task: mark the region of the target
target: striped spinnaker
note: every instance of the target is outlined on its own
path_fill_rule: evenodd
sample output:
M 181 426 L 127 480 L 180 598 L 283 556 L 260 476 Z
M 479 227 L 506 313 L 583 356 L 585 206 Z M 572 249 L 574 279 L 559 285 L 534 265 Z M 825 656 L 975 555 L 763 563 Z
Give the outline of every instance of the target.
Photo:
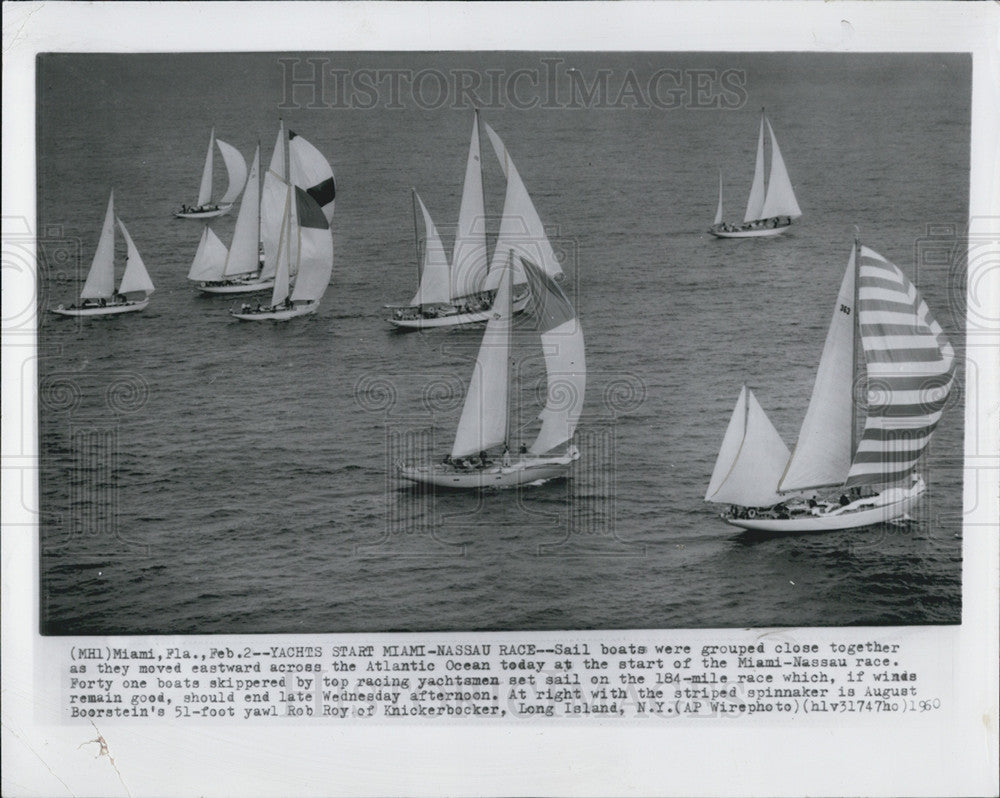
M 954 350 L 913 285 L 897 267 L 872 250 L 862 246 L 858 282 L 858 319 L 867 368 L 869 406 L 864 427 L 847 480 L 847 485 L 886 484 L 905 479 L 912 472 L 938 424 L 954 381 L 955 361 Z

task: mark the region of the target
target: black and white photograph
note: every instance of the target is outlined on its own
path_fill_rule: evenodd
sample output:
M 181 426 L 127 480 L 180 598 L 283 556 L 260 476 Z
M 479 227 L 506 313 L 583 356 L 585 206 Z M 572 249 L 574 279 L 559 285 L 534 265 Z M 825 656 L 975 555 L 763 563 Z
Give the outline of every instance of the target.
M 770 667 L 786 681 L 823 681 L 822 711 L 856 711 L 843 679 L 904 682 L 866 693 L 931 716 L 945 699 L 918 680 L 947 653 L 923 648 L 907 674 L 905 660 L 846 658 L 793 661 L 829 672 L 791 677 L 791 654 L 825 653 L 794 630 L 845 641 L 849 655 L 898 651 L 883 640 L 964 640 L 980 602 L 982 555 L 995 551 L 995 396 L 996 184 L 975 163 L 995 164 L 995 99 L 981 122 L 982 71 L 975 46 L 849 46 L 854 27 L 825 20 L 823 46 L 767 47 L 747 37 L 689 46 L 667 30 L 672 11 L 710 30 L 708 3 L 647 9 L 664 37 L 600 37 L 595 17 L 586 40 L 556 35 L 503 40 L 423 33 L 422 24 L 495 22 L 491 3 L 462 20 L 447 8 L 404 3 L 415 37 L 403 46 L 391 22 L 366 44 L 365 27 L 391 18 L 389 9 L 346 4 L 343 31 L 324 49 L 320 35 L 275 36 L 251 47 L 202 33 L 197 45 L 100 46 L 36 46 L 15 112 L 31 117 L 31 145 L 3 157 L 35 180 L 31 206 L 4 199 L 4 284 L 4 329 L 5 385 L 30 412 L 16 436 L 5 404 L 5 499 L 31 509 L 5 514 L 5 532 L 26 542 L 30 591 L 15 610 L 31 621 L 39 674 L 57 666 L 39 651 L 71 651 L 65 684 L 54 686 L 122 795 L 172 794 L 169 785 L 130 783 L 93 708 L 144 670 L 130 659 L 192 658 L 186 640 L 231 663 L 269 651 L 349 667 L 400 652 L 433 658 L 432 638 L 447 670 L 488 668 L 488 656 L 509 654 L 492 703 L 507 718 L 625 715 L 613 692 L 583 700 L 576 669 L 600 687 L 594 652 L 634 656 L 646 632 L 700 640 L 688 659 L 621 659 L 629 700 L 661 696 L 635 684 L 670 686 L 678 718 L 704 715 L 703 699 L 738 695 L 675 684 L 692 661 L 710 674 L 738 666 L 744 699 Z M 156 694 L 146 698 L 179 725 L 217 693 Z M 361 794 L 438 794 L 430 782 L 400 780 L 357 789 Z M 240 700 L 291 707 L 292 677 Z M 244 5 L 283 32 L 293 4 Z M 516 668 L 532 670 L 557 692 L 516 693 Z M 524 782 L 504 781 L 468 794 L 528 794 Z M 208 25 L 222 3 L 167 18 Z M 155 21 L 155 5 L 125 8 L 121 19 Z M 516 11 L 538 25 L 561 3 Z M 773 795 L 809 792 L 805 782 L 776 781 Z M 344 788 L 292 785 L 292 792 L 345 795 Z M 858 781 L 874 794 L 893 794 L 894 782 Z M 379 723 L 410 713 L 391 698 Z M 537 794 L 591 794 L 585 783 Z M 205 783 L 205 794 L 221 794 L 239 781 Z M 337 24 L 337 7 L 316 8 L 325 25 Z M 766 651 L 788 659 L 716 658 Z M 524 656 L 565 651 L 566 664 Z M 744 3 L 773 19 L 772 5 Z
M 39 293 L 41 630 L 51 634 L 246 633 L 938 624 L 960 622 L 962 394 L 964 255 L 957 233 L 967 215 L 971 60 L 962 54 L 477 53 L 43 55 L 38 62 L 38 228 L 62 233 L 43 243 Z

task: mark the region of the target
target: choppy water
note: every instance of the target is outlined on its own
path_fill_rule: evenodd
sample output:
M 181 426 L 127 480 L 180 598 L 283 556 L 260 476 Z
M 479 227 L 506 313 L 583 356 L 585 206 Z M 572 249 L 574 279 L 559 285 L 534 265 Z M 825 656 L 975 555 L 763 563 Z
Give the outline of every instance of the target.
M 158 288 L 145 313 L 84 323 L 40 315 L 42 626 L 49 633 L 283 632 L 954 623 L 960 620 L 962 391 L 939 427 L 926 466 L 930 489 L 909 526 L 754 541 L 725 526 L 701 500 L 739 387 L 747 380 L 787 443 L 795 441 L 856 223 L 865 242 L 913 277 L 960 353 L 964 271 L 947 257 L 927 262 L 928 225 L 944 240 L 968 215 L 969 63 L 960 56 L 559 55 L 589 81 L 605 67 L 615 88 L 631 68 L 644 80 L 659 68 L 747 71 L 747 103 L 736 110 L 483 108 L 483 117 L 503 137 L 558 248 L 568 253 L 567 284 L 585 330 L 589 380 L 576 477 L 520 492 L 427 494 L 404 487 L 388 475 L 398 434 L 439 456 L 448 450 L 481 332 L 475 328 L 430 334 L 394 335 L 382 319 L 381 304 L 409 300 L 415 277 L 409 186 L 417 186 L 448 241 L 457 212 L 472 116 L 470 107 L 423 110 L 404 98 L 402 109 L 285 109 L 287 124 L 328 154 L 338 178 L 334 278 L 318 314 L 281 326 L 230 321 L 227 301 L 197 296 L 185 279 L 201 225 L 173 220 L 170 211 L 195 198 L 210 127 L 249 158 L 259 137 L 269 158 L 282 89 L 282 72 L 274 55 L 47 57 L 41 64 L 38 138 L 39 228 L 43 233 L 42 309 L 75 298 L 97 241 L 109 188 Z M 767 106 L 805 216 L 790 235 L 772 241 L 716 241 L 705 232 L 715 212 L 717 169 L 726 174 L 728 217 L 741 214 L 752 172 L 759 106 Z M 542 69 L 539 55 L 329 55 L 337 68 Z M 523 419 L 534 414 L 539 356 L 524 345 Z M 487 149 L 487 211 L 500 212 L 503 180 Z M 215 225 L 224 242 L 231 236 L 235 212 Z

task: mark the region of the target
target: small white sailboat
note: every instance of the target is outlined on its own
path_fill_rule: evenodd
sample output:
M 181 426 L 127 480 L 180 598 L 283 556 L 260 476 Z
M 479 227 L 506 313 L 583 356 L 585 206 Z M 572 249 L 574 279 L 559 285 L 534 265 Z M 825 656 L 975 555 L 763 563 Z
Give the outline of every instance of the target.
M 771 124 L 762 108 L 757 147 L 754 176 L 743 220 L 740 224 L 723 222 L 723 196 L 722 175 L 720 170 L 718 204 L 714 221 L 709 233 L 720 238 L 743 238 L 776 236 L 786 231 L 795 219 L 802 215 Z M 765 124 L 769 133 L 771 148 L 771 166 L 766 188 L 764 177 L 764 132 Z
M 856 241 L 838 295 L 809 404 L 794 452 L 790 453 L 750 390 L 744 385 L 724 438 L 704 500 L 731 505 L 723 517 L 727 523 L 749 530 L 772 533 L 853 529 L 904 517 L 925 490 L 924 480 L 914 471 L 943 413 L 954 378 L 954 350 L 918 293 L 899 268 Z M 852 394 L 861 359 L 857 351 L 859 341 L 863 348 L 869 397 L 866 418 L 859 438 L 855 433 L 857 405 Z
M 205 228 L 187 278 L 195 283 L 200 291 L 211 294 L 243 294 L 272 289 L 274 284 L 273 275 L 264 275 L 260 253 L 262 248 L 261 239 L 259 175 L 260 148 L 258 144 L 251 167 L 247 185 L 236 221 L 232 244 L 228 250 L 206 223 Z
M 181 209 L 174 214 L 176 218 L 191 219 L 206 219 L 221 216 L 228 212 L 243 189 L 247 178 L 247 166 L 244 158 L 234 146 L 215 138 L 214 127 L 211 132 L 209 145 L 203 169 L 197 202 L 194 206 L 183 205 Z M 216 202 L 212 197 L 214 158 L 214 146 L 219 147 L 228 175 L 228 186 L 222 198 Z
M 251 321 L 281 321 L 313 313 L 317 310 L 331 278 L 333 262 L 333 244 L 330 224 L 334 211 L 335 191 L 332 167 L 315 147 L 290 131 L 286 140 L 282 124 L 272 162 L 264 181 L 260 221 L 265 260 L 260 278 L 274 281 L 269 305 L 244 303 L 232 309 L 231 314 L 237 319 Z
M 562 271 L 531 198 L 501 139 L 488 125 L 483 125 L 506 178 L 506 192 L 499 233 L 491 263 L 488 257 L 479 128 L 478 110 L 474 119 L 454 247 L 450 263 L 429 211 L 414 191 L 414 205 L 420 204 L 426 234 L 423 258 L 418 253 L 419 281 L 417 292 L 408 305 L 386 305 L 392 313 L 388 321 L 401 330 L 416 330 L 483 322 L 489 319 L 501 272 L 511 252 L 539 265 L 551 277 L 562 276 Z M 526 278 L 516 264 L 513 280 L 513 313 L 520 313 L 529 301 Z
M 551 277 L 528 261 L 514 265 L 519 256 L 509 253 L 509 265 L 499 269 L 497 291 L 469 385 L 451 453 L 441 463 L 430 465 L 396 464 L 399 476 L 409 481 L 451 488 L 511 487 L 566 476 L 572 463 L 580 457 L 579 451 L 571 442 L 583 407 L 586 378 L 583 332 L 569 300 Z M 515 271 L 525 274 L 530 286 L 532 333 L 539 335 L 545 358 L 548 397 L 540 415 L 542 425 L 533 443 L 513 455 L 514 443 L 511 439 L 509 358 L 513 315 L 512 286 Z
M 113 190 L 109 200 L 97 249 L 80 296 L 80 304 L 67 307 L 61 304 L 51 311 L 57 314 L 67 316 L 108 316 L 140 311 L 146 308 L 149 303 L 149 297 L 155 289 L 139 253 L 122 220 L 115 216 Z M 114 290 L 114 261 L 115 239 L 114 226 L 116 219 L 127 247 L 126 264 L 118 290 Z

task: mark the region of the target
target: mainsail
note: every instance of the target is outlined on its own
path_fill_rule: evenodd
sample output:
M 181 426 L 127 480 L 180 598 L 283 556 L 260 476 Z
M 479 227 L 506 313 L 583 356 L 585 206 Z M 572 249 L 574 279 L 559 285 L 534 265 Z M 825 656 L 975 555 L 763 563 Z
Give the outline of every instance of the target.
M 756 154 L 754 176 L 744 218 L 744 223 L 762 218 L 761 213 L 765 199 L 764 174 L 764 116 L 762 112 Z
M 767 126 L 770 135 L 771 149 L 771 166 L 768 180 L 767 191 L 760 218 L 769 218 L 777 216 L 788 216 L 794 219 L 802 215 L 772 127 L 768 119 Z
M 510 342 L 512 307 L 511 299 L 512 267 L 509 263 L 500 269 L 500 280 L 492 310 L 483 338 L 467 393 L 451 454 L 453 458 L 465 457 L 506 442 L 508 414 L 508 387 L 509 371 L 508 358 Z
M 230 277 L 234 275 L 256 272 L 260 269 L 259 257 L 260 197 L 258 193 L 258 180 L 260 148 L 258 144 L 251 167 L 249 177 L 235 226 L 232 243 L 227 256 L 224 268 L 224 277 Z
M 570 440 L 574 433 L 583 407 L 586 382 L 586 369 L 583 334 L 575 312 L 570 302 L 557 283 L 531 261 L 522 261 L 521 266 L 527 278 L 531 297 L 529 316 L 534 322 L 533 329 L 540 334 L 545 360 L 547 380 L 547 402 L 539 416 L 542 426 L 536 439 L 529 449 L 532 454 L 543 454 Z
M 261 240 L 264 250 L 265 261 L 260 279 L 267 279 L 274 276 L 277 270 L 287 204 L 289 199 L 284 160 L 284 130 L 283 123 L 279 123 L 279 129 L 269 167 L 264 177 L 260 203 L 261 227 Z
M 139 292 L 145 293 L 148 297 L 155 290 L 138 250 L 120 217 L 117 221 L 127 246 L 126 266 L 119 289 L 120 294 Z
M 297 217 L 292 192 L 286 188 L 286 203 L 284 207 L 281 222 L 280 236 L 278 242 L 277 262 L 272 293 L 272 307 L 281 304 L 290 296 L 291 277 L 295 275 L 298 267 L 298 254 L 296 244 L 298 240 Z
M 551 277 L 559 277 L 563 272 L 536 210 L 515 166 L 503 142 L 488 124 L 484 125 L 507 181 L 505 198 L 500 228 L 485 288 L 494 288 L 499 278 L 499 272 L 512 253 L 536 264 Z M 514 283 L 523 283 L 526 279 L 518 267 L 514 276 Z
M 818 369 L 813 391 L 794 452 L 780 481 L 779 491 L 803 490 L 842 484 L 849 470 L 852 454 L 852 436 L 855 330 L 855 253 L 853 249 L 842 281 Z
M 748 222 L 780 216 L 787 216 L 793 219 L 799 218 L 802 214 L 796 199 L 792 185 L 771 124 L 762 109 L 756 152 L 754 174 L 743 222 Z M 771 147 L 771 163 L 766 186 L 764 177 L 765 169 L 764 136 L 765 124 L 768 130 Z M 720 176 L 720 198 L 719 207 L 714 224 L 718 225 L 721 221 L 721 173 Z
M 412 306 L 449 302 L 451 298 L 450 289 L 450 268 L 441 238 L 427 209 L 419 195 L 414 192 L 416 198 L 422 211 L 426 232 L 420 282 L 418 289 L 410 304 Z
M 450 292 L 452 298 L 467 296 L 481 290 L 485 283 L 488 267 L 484 197 L 481 162 L 478 111 L 475 116 L 466 169 L 455 240 L 453 250 Z
M 744 385 L 728 425 L 705 497 L 706 501 L 750 507 L 770 506 L 782 500 L 774 489 L 789 457 L 788 449 L 749 388 Z
M 112 191 L 110 195 L 98 245 L 81 294 L 81 299 L 108 299 L 114 294 L 114 246 L 115 242 L 114 231 L 114 196 Z
M 954 381 L 955 361 L 954 350 L 913 285 L 897 267 L 869 248 L 861 246 L 858 291 L 858 318 L 866 362 L 870 404 L 876 398 L 878 403 L 869 405 L 862 435 L 847 480 L 847 486 L 891 483 L 908 477 L 928 444 L 941 416 Z

